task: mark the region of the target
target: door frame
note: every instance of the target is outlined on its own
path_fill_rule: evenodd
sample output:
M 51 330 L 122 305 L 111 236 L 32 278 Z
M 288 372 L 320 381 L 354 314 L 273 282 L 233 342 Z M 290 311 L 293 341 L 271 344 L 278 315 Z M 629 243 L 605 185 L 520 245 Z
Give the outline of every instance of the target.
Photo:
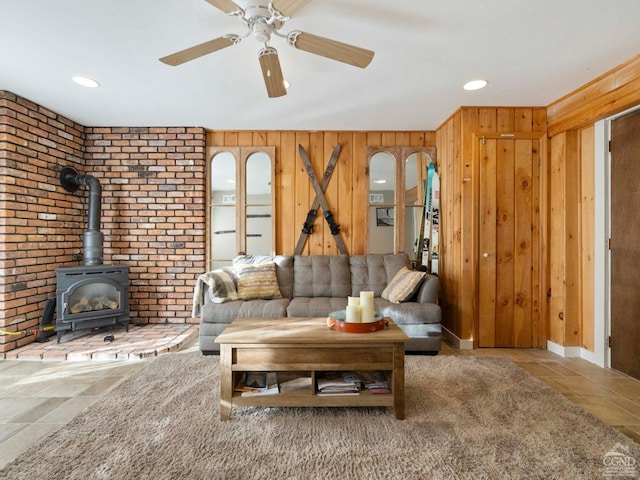
M 548 138 L 546 132 L 471 132 L 472 142 L 473 178 L 479 179 L 479 144 L 482 139 L 525 139 L 538 140 L 539 152 L 539 158 L 537 191 L 539 208 L 537 222 L 538 226 L 537 265 L 533 265 L 537 268 L 538 291 L 531 297 L 537 299 L 536 318 L 531 317 L 536 329 L 534 347 L 547 348 L 548 332 L 548 310 L 546 298 L 546 294 L 548 287 L 548 225 L 548 215 L 547 211 L 548 201 L 548 175 L 549 169 L 547 156 L 548 148 Z M 478 292 L 480 264 L 479 236 L 480 216 L 480 186 L 478 185 L 473 194 L 474 207 L 473 212 L 473 250 L 474 291 Z M 473 304 L 473 349 L 479 348 L 479 295 L 476 293 Z
M 594 351 L 591 359 L 588 351 L 585 358 L 604 368 L 611 368 L 611 350 L 608 343 L 608 339 L 611 334 L 611 257 L 608 243 L 611 233 L 611 154 L 608 146 L 611 139 L 611 122 L 617 119 L 640 109 L 640 104 L 620 113 L 599 121 L 595 123 L 595 196 L 594 270 Z

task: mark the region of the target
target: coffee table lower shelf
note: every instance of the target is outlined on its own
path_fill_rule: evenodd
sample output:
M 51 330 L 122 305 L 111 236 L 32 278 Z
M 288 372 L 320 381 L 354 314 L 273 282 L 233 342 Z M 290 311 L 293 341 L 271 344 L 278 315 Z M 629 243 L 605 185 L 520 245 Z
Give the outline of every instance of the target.
M 409 339 L 390 319 L 388 328 L 374 333 L 356 334 L 335 331 L 327 328 L 325 318 L 272 319 L 237 318 L 217 338 L 220 348 L 220 420 L 229 420 L 233 406 L 244 407 L 393 407 L 397 419 L 405 419 L 404 377 L 404 343 Z M 336 371 L 383 371 L 387 375 L 391 393 L 371 393 L 365 390 L 356 395 L 321 395 L 316 392 L 316 378 L 318 373 Z M 311 384 L 277 394 L 244 396 L 233 390 L 241 373 L 255 371 L 284 373 L 311 377 Z

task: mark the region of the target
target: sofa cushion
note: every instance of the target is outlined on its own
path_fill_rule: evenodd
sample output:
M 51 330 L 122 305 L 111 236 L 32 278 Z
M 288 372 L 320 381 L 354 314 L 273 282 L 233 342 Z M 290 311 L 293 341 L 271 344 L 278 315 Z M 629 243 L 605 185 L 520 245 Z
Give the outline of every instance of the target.
M 287 316 L 287 305 L 291 299 L 284 299 L 262 300 L 259 299 L 255 300 L 243 300 L 231 301 L 220 304 L 207 303 L 202 309 L 202 313 L 201 324 L 228 324 L 239 317 L 271 317 L 278 318 Z
M 234 265 L 236 273 L 237 281 L 238 299 L 244 300 L 259 299 L 263 299 L 267 300 L 272 299 L 282 298 L 277 279 L 275 262 L 252 265 Z
M 294 297 L 290 302 L 287 308 L 287 316 L 292 317 L 319 317 L 328 316 L 331 312 L 345 309 L 347 304 L 347 298 L 333 297 Z
M 402 267 L 396 274 L 390 283 L 386 286 L 381 295 L 382 298 L 390 301 L 393 303 L 399 303 L 404 302 L 412 298 L 421 284 L 425 276 L 425 272 L 410 270 L 406 267 Z
M 236 257 L 233 261 L 233 266 L 246 264 L 253 265 L 265 263 L 276 263 L 276 273 L 281 294 L 285 298 L 291 298 L 293 293 L 293 256 L 287 255 L 243 255 Z
M 294 280 L 293 297 L 341 297 L 345 299 L 351 294 L 351 277 L 348 256 L 344 255 L 313 255 L 309 256 L 295 255 L 294 260 Z
M 358 255 L 349 257 L 350 268 L 351 272 L 351 296 L 358 296 L 361 291 L 373 291 L 375 297 L 380 297 L 384 289 L 391 281 L 397 272 L 403 267 L 408 266 L 408 256 L 404 253 L 400 254 L 394 254 L 382 255 L 378 254 Z

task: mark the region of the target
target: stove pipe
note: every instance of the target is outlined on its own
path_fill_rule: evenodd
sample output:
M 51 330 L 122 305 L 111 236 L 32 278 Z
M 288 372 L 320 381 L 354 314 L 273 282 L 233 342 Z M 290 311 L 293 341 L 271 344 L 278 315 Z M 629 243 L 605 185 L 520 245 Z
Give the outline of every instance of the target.
M 83 261 L 84 265 L 101 265 L 103 258 L 103 235 L 100 230 L 101 210 L 101 185 L 98 179 L 90 175 L 81 175 L 74 169 L 70 167 L 66 167 L 61 170 L 60 178 L 62 186 L 68 191 L 73 193 L 78 189 L 80 185 L 86 185 L 89 189 L 88 222 L 88 227 L 83 236 Z

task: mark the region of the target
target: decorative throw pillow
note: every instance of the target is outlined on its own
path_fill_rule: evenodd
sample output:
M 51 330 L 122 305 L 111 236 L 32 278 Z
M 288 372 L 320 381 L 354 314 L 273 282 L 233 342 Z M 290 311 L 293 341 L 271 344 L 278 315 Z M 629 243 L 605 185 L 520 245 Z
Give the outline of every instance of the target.
M 249 264 L 245 265 L 239 264 L 234 265 L 237 279 L 238 298 L 243 300 L 258 299 L 273 299 L 282 298 L 277 279 L 275 263 L 254 264 Z
M 235 270 L 231 267 L 226 267 L 212 271 L 205 274 L 207 277 L 206 282 L 209 287 L 209 296 L 214 303 L 223 303 L 229 301 L 238 300 L 238 296 L 236 286 L 236 281 Z
M 399 270 L 391 281 L 382 292 L 381 297 L 393 303 L 400 303 L 409 300 L 415 293 L 419 287 L 425 275 L 425 272 L 410 270 L 406 267 L 404 267 Z

